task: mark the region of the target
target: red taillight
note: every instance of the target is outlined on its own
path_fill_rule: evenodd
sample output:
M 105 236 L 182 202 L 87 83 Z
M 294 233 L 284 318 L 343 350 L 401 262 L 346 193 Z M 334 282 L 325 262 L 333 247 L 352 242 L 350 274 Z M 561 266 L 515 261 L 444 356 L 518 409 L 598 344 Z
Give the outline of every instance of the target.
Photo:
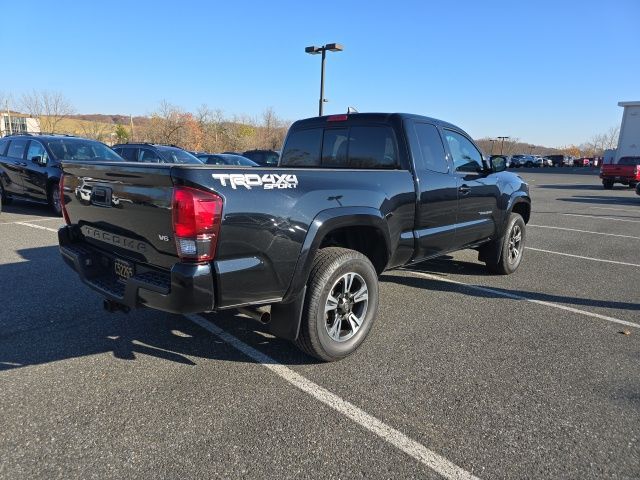
M 178 254 L 181 259 L 195 262 L 210 261 L 214 256 L 220 227 L 223 203 L 222 198 L 216 194 L 187 187 L 176 187 L 173 191 L 172 205 L 173 221 L 173 230 Z
M 348 120 L 348 115 L 344 114 L 340 114 L 342 115 L 332 115 L 327 117 L 327 121 L 329 122 L 333 122 L 344 121 Z
M 59 200 L 62 213 L 66 224 L 69 225 L 71 224 L 66 207 L 65 203 L 64 188 L 64 174 L 62 174 L 60 178 L 59 185 Z

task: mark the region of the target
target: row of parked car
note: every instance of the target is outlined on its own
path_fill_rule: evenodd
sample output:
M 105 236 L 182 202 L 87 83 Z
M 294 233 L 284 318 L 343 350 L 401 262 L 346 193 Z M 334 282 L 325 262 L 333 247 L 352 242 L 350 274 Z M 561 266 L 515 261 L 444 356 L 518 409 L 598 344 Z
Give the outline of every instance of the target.
M 7 204 L 15 197 L 38 203 L 49 204 L 57 215 L 61 214 L 59 194 L 59 182 L 62 171 L 60 165 L 61 160 L 96 160 L 165 163 L 252 166 L 277 166 L 279 159 L 279 152 L 270 150 L 252 150 L 241 153 L 235 152 L 214 153 L 202 152 L 190 152 L 174 145 L 167 145 L 144 143 L 131 143 L 115 145 L 111 148 L 98 141 L 67 135 L 18 134 L 0 138 L 0 205 Z
M 601 163 L 601 159 L 597 157 L 590 158 L 586 157 L 575 158 L 571 156 L 563 155 L 546 155 L 548 156 L 516 154 L 511 156 L 503 155 L 491 155 L 491 159 L 501 157 L 506 161 L 507 168 L 518 168 L 523 167 L 527 168 L 562 167 L 576 167 L 597 166 Z

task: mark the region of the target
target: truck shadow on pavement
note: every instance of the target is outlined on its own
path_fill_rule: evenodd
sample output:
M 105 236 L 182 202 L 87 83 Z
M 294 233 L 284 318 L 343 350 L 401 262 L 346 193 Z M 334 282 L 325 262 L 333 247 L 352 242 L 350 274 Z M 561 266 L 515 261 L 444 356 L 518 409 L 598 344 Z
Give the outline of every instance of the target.
M 2 213 L 11 214 L 41 217 L 60 218 L 54 214 L 48 205 L 33 203 L 25 201 L 14 200 L 9 204 L 2 204 Z
M 0 264 L 3 301 L 0 311 L 0 371 L 76 358 L 109 353 L 117 359 L 129 361 L 148 356 L 192 367 L 205 359 L 252 363 L 253 361 L 182 315 L 175 315 L 143 308 L 132 311 L 128 314 L 119 313 L 111 314 L 103 310 L 101 297 L 80 282 L 76 276 L 61 260 L 57 246 L 18 250 L 22 262 Z M 206 318 L 252 346 L 291 364 L 308 364 L 317 362 L 300 352 L 289 342 L 267 335 L 267 327 L 231 311 L 206 316 Z M 111 360 L 105 359 L 97 369 L 114 366 Z
M 586 298 L 516 289 L 507 289 L 490 285 L 477 285 L 508 295 L 516 295 L 536 300 L 587 307 L 596 307 L 636 311 L 640 311 L 640 303 L 624 302 Z M 471 296 L 489 298 L 506 298 L 501 295 L 470 288 L 466 286 L 433 279 L 384 274 L 379 279 L 385 282 L 391 282 L 420 289 L 460 293 Z M 471 276 L 479 276 L 492 277 L 482 264 L 453 260 L 448 256 L 443 258 L 406 267 L 402 269 L 409 272 L 428 273 L 436 276 L 451 274 L 463 274 Z M 442 280 L 447 279 L 444 275 Z

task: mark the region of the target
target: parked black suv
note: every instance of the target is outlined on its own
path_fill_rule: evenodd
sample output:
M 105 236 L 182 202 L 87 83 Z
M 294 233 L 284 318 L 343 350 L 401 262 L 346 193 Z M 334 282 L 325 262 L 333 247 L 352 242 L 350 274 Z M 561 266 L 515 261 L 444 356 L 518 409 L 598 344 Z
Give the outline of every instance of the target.
M 45 135 L 19 134 L 0 138 L 0 195 L 3 204 L 9 203 L 14 197 L 51 205 L 56 214 L 60 215 L 61 211 L 59 199 L 58 188 L 61 172 L 60 161 L 69 160 L 92 161 L 96 160 L 111 161 L 122 161 L 122 158 L 107 146 L 97 141 L 77 137 L 62 135 Z
M 272 166 L 277 166 L 279 161 L 280 155 L 277 151 L 269 150 L 251 150 L 243 153 L 242 156 L 248 158 L 256 163 L 261 166 L 271 167 Z
M 127 143 L 115 145 L 112 148 L 127 161 L 133 162 L 156 163 L 200 164 L 203 162 L 190 153 L 183 149 L 174 145 L 169 145 L 145 143 Z

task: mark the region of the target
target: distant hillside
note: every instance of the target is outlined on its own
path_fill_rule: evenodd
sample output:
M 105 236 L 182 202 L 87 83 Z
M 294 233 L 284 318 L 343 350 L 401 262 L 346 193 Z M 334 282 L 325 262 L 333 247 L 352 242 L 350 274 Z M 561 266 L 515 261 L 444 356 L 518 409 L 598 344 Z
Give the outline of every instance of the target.
M 128 115 L 114 114 L 76 114 L 74 115 L 69 115 L 68 118 L 87 121 L 111 124 L 111 123 L 128 125 L 130 122 L 130 118 Z M 149 121 L 149 117 L 139 116 L 134 116 L 133 121 L 134 125 L 146 125 Z

